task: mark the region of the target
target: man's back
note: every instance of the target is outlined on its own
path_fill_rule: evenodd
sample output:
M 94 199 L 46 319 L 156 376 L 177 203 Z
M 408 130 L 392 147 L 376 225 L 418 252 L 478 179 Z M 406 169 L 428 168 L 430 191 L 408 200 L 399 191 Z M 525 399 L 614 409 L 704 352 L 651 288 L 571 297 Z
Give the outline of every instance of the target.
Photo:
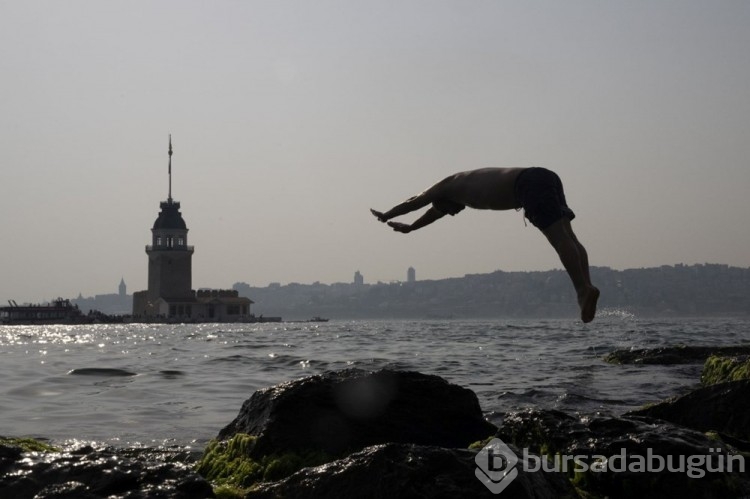
M 439 199 L 446 199 L 476 209 L 506 210 L 518 208 L 518 204 L 515 195 L 514 189 L 516 178 L 526 168 L 485 168 L 457 173 L 448 177 L 428 190 L 435 189 L 434 196 Z

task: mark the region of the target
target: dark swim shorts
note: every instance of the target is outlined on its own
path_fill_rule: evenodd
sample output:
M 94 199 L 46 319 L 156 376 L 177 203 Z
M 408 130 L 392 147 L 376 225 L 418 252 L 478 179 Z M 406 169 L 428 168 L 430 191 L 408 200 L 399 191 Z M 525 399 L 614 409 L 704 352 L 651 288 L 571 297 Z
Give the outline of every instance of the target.
M 524 210 L 525 217 L 536 227 L 542 231 L 565 216 L 570 220 L 575 219 L 575 214 L 567 205 L 561 180 L 557 174 L 544 168 L 534 167 L 527 169 L 520 173 L 515 182 L 515 193 L 517 201 Z

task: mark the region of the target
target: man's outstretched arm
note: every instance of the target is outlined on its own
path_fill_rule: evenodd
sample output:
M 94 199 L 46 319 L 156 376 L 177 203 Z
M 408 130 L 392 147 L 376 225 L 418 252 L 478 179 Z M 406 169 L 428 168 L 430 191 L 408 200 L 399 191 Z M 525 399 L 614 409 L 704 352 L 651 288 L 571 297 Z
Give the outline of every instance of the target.
M 432 223 L 446 215 L 432 206 L 427 212 L 411 224 L 407 224 L 390 221 L 386 223 L 396 231 L 403 233 L 408 233 L 412 231 L 417 230 Z

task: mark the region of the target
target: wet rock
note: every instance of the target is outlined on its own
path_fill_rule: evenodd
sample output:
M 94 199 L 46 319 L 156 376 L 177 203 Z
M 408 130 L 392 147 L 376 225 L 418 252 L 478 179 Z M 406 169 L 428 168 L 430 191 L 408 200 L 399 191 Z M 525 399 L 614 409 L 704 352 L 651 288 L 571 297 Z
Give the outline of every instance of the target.
M 727 356 L 750 355 L 750 345 L 721 347 L 697 346 L 691 346 L 679 345 L 679 346 L 632 350 L 617 350 L 605 356 L 604 361 L 615 364 L 659 364 L 664 365 L 704 363 L 711 355 Z
M 750 380 L 740 380 L 701 387 L 683 396 L 628 413 L 627 415 L 646 416 L 667 421 L 701 431 L 712 431 L 724 434 L 743 440 L 750 441 Z
M 452 448 L 464 448 L 495 433 L 496 427 L 484 419 L 476 396 L 472 391 L 449 383 L 440 377 L 411 372 L 384 370 L 369 372 L 357 369 L 350 369 L 305 378 L 255 392 L 243 405 L 238 416 L 219 433 L 218 439 L 208 444 L 197 470 L 215 485 L 246 489 L 260 482 L 280 480 L 303 468 L 316 466 L 327 463 L 369 446 L 387 443 L 403 443 Z
M 366 448 L 345 458 L 314 468 L 305 468 L 279 482 L 261 484 L 247 495 L 248 499 L 335 499 L 342 498 L 379 499 L 391 497 L 422 499 L 455 499 L 485 497 L 490 498 L 497 497 L 476 476 L 476 451 L 391 443 Z M 564 476 L 558 473 L 520 472 L 502 492 L 502 497 L 512 499 L 555 499 L 580 497 Z
M 738 454 L 737 450 L 719 440 L 715 440 L 700 432 L 669 423 L 648 418 L 631 416 L 618 418 L 608 417 L 581 418 L 550 410 L 530 410 L 507 415 L 497 435 L 501 440 L 549 457 L 547 469 L 567 469 L 568 475 L 576 486 L 595 497 L 626 498 L 696 497 L 709 498 L 743 497 L 750 494 L 750 480 L 741 464 L 746 465 L 749 458 Z M 572 456 L 579 456 L 579 463 L 572 460 Z M 732 471 L 728 472 L 728 462 L 732 462 Z M 566 465 L 564 456 L 570 456 Z
M 8 437 L 0 436 L 0 475 L 4 474 L 13 468 L 16 462 L 21 459 L 24 453 L 31 452 L 57 452 L 58 450 L 47 442 L 38 439 L 26 438 Z
M 746 379 L 750 379 L 750 356 L 746 355 L 745 356 L 725 357 L 716 355 L 712 355 L 705 362 L 701 376 L 701 382 L 706 385 L 730 381 L 736 381 Z
M 319 451 L 336 457 L 373 445 L 390 442 L 465 448 L 472 443 L 496 432 L 496 427 L 484 419 L 476 395 L 470 390 L 450 383 L 439 377 L 419 373 L 388 370 L 369 372 L 357 369 L 350 369 L 305 378 L 255 392 L 243 405 L 238 416 L 218 434 L 218 438 L 223 441 L 238 433 L 257 437 L 250 455 L 257 456 L 286 452 Z
M 199 499 L 214 497 L 212 487 L 192 469 L 194 460 L 186 459 L 185 451 L 150 449 L 119 449 L 108 447 L 96 449 L 90 446 L 36 451 L 29 451 L 16 446 L 3 444 L 0 439 L 0 454 L 3 465 L 3 473 L 0 479 L 0 497 L 45 499 L 152 498 Z

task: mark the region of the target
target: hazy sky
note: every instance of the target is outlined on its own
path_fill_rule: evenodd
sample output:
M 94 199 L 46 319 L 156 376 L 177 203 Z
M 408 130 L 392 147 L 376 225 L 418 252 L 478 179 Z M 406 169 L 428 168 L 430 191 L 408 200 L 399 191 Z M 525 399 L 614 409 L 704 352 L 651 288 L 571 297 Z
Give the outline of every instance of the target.
M 570 206 L 579 215 L 573 224 L 594 265 L 624 268 L 707 262 L 750 267 L 750 1 L 489 1 L 485 0 L 261 1 L 0 1 L 0 303 L 114 292 L 123 276 L 130 292 L 146 288 L 149 231 L 167 194 L 168 134 L 173 137 L 173 197 L 181 202 L 193 255 L 193 287 L 228 287 L 238 280 L 262 287 L 271 282 L 348 282 L 359 269 L 367 282 L 405 280 L 408 266 L 415 266 L 418 280 L 506 270 L 545 270 L 562 266 L 543 236 L 516 212 L 466 211 L 410 235 L 397 234 L 373 219 L 367 208 L 387 209 L 454 171 L 490 166 L 546 166 L 561 174 Z

